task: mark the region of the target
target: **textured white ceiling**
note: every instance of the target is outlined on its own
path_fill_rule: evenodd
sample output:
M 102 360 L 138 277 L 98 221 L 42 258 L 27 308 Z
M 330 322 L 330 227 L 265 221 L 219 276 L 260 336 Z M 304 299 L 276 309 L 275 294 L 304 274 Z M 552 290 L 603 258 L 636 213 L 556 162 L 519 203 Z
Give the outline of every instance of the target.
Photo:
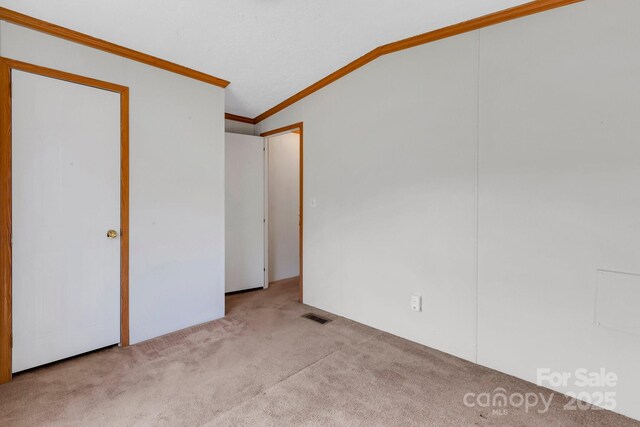
M 198 70 L 231 81 L 226 98 L 226 112 L 254 117 L 367 52 L 378 46 L 527 2 L 528 0 L 5 0 L 0 0 L 2 6 Z

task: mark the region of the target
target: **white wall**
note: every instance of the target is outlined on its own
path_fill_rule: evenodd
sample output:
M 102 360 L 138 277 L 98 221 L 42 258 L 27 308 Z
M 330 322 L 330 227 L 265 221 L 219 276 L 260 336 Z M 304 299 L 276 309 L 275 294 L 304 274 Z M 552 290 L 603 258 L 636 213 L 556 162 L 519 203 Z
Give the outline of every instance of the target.
M 619 374 L 616 411 L 640 419 L 639 336 L 598 327 L 594 321 L 595 289 L 598 269 L 640 274 L 640 147 L 638 143 L 640 100 L 640 56 L 640 29 L 635 22 L 640 6 L 636 0 L 592 0 L 385 56 L 360 69 L 257 125 L 257 133 L 302 121 L 305 129 L 304 174 L 304 302 L 534 382 L 537 368 L 563 370 L 604 368 Z M 410 312 L 410 294 L 422 294 L 424 312 Z M 635 302 L 620 296 L 616 302 L 627 311 Z M 310 198 L 317 198 L 317 208 L 310 208 Z
M 268 236 L 269 282 L 299 276 L 299 177 L 300 135 L 295 133 L 289 133 L 268 138 Z
M 225 127 L 225 132 L 232 133 L 242 134 L 247 135 L 255 135 L 255 125 L 249 123 L 245 123 L 232 120 L 224 119 Z
M 128 86 L 130 90 L 130 334 L 133 343 L 224 316 L 224 90 L 198 81 L 6 23 L 2 21 L 0 33 L 0 52 L 3 56 Z
M 617 399 L 620 412 L 640 419 L 640 336 L 598 327 L 593 320 L 598 269 L 639 274 L 640 270 L 640 65 L 640 30 L 636 19 L 640 14 L 640 2 L 633 0 L 590 0 L 580 5 L 482 30 L 480 42 L 480 122 L 479 277 L 478 362 L 535 382 L 537 367 L 547 367 L 557 371 L 572 371 L 579 367 L 595 370 L 603 367 L 621 377 Z M 627 300 L 620 294 L 615 303 L 618 310 L 639 306 L 640 300 Z
M 472 33 L 382 58 L 362 68 L 258 125 L 260 132 L 304 120 L 304 302 L 412 340 L 430 345 L 469 360 L 475 360 L 476 223 L 477 33 Z M 410 311 L 410 296 L 415 293 L 423 295 L 424 312 L 418 313 Z M 317 198 L 317 208 L 310 207 L 310 198 Z

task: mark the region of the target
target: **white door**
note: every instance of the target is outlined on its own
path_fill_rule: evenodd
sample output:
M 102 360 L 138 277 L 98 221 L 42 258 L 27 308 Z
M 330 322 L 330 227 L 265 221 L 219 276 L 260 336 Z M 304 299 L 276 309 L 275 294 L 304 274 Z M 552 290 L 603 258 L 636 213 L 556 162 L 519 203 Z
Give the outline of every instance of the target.
M 226 252 L 226 292 L 231 292 L 261 287 L 265 286 L 264 273 L 265 264 L 264 249 L 264 138 L 245 135 L 226 133 Z
M 120 94 L 14 70 L 12 74 L 13 139 L 12 146 L 12 230 L 13 242 L 12 277 L 13 347 L 12 368 L 16 372 L 99 348 L 118 343 L 120 339 L 120 259 L 119 238 L 107 238 L 108 229 L 120 231 Z

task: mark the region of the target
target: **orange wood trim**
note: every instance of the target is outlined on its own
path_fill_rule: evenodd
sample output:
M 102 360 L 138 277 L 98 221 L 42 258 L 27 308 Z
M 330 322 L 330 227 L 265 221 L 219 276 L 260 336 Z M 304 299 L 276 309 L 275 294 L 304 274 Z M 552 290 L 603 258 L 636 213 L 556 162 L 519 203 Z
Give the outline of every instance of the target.
M 121 264 L 121 276 L 120 280 L 121 294 L 121 346 L 129 345 L 129 88 L 119 85 L 9 59 L 0 57 L 0 199 L 2 203 L 0 210 L 0 303 L 2 310 L 0 317 L 0 384 L 10 381 L 12 376 L 11 360 L 12 354 L 11 267 L 12 258 L 11 243 L 12 217 L 11 155 L 12 145 L 11 120 L 12 111 L 11 102 L 11 70 L 14 69 L 79 84 L 119 93 L 121 102 Z
M 12 369 L 11 360 L 12 352 L 11 333 L 12 329 L 11 290 L 12 253 L 11 242 L 12 219 L 11 176 L 12 149 L 11 142 L 11 97 L 10 88 L 11 82 L 10 77 L 11 69 L 6 63 L 0 62 L 0 310 L 0 384 L 10 381 L 12 377 Z
M 303 228 L 304 214 L 303 210 L 304 206 L 303 201 L 304 169 L 303 171 L 304 163 L 304 152 L 303 129 L 303 123 L 300 123 L 299 130 L 300 139 L 299 158 L 299 210 L 300 214 L 299 237 L 299 302 L 303 304 Z
M 303 304 L 303 243 L 304 205 L 303 201 L 304 187 L 304 139 L 303 122 L 293 124 L 261 133 L 260 137 L 267 137 L 289 131 L 291 131 L 300 135 L 299 156 L 299 210 L 300 214 L 299 235 L 299 302 Z
M 0 8 L 0 19 L 14 24 L 74 42 L 146 64 L 217 86 L 224 88 L 228 86 L 230 82 L 189 68 L 106 41 L 35 18 L 4 8 Z
M 239 122 L 251 124 L 255 124 L 255 120 L 251 118 L 246 117 L 233 114 L 229 113 L 225 113 L 225 119 Z
M 121 99 L 121 209 L 120 214 L 121 220 L 120 241 L 121 245 L 120 260 L 120 298 L 121 338 L 120 345 L 124 347 L 129 346 L 129 88 L 124 88 L 126 89 L 120 93 Z
M 275 129 L 270 131 L 266 131 L 260 134 L 261 137 L 265 137 L 272 136 L 277 134 L 295 130 L 300 130 L 301 135 L 302 133 L 303 124 L 304 123 L 301 122 Z
M 121 93 L 128 90 L 128 87 L 116 84 L 83 76 L 31 64 L 7 58 L 1 57 L 0 61 L 7 65 L 12 69 L 23 71 L 73 83 L 89 86 L 114 92 Z
M 253 120 L 256 124 L 275 114 L 370 62 L 384 55 L 461 34 L 538 13 L 583 1 L 585 0 L 535 0 L 531 2 L 460 23 L 384 45 L 376 48 L 313 84 L 259 115 Z

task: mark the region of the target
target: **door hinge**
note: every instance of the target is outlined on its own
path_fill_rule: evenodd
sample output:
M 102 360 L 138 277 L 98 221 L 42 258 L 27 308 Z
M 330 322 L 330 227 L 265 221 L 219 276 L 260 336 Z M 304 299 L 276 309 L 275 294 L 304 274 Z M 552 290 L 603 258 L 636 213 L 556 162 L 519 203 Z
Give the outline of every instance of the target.
M 14 334 L 10 333 L 10 347 L 13 348 L 13 335 Z

